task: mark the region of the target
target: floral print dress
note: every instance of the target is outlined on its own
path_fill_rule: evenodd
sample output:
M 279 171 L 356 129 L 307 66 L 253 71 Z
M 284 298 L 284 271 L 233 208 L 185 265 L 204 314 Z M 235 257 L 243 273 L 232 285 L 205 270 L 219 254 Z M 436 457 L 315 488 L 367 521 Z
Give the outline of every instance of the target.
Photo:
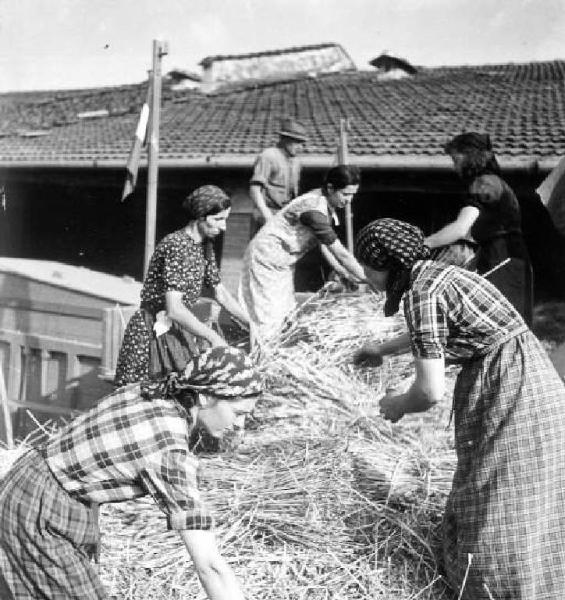
M 183 228 L 166 236 L 158 245 L 153 254 L 141 294 L 141 307 L 131 318 L 127 326 L 118 359 L 114 384 L 120 386 L 150 378 L 160 377 L 173 370 L 182 370 L 186 364 L 199 350 L 195 338 L 188 332 L 175 324 L 167 332 L 157 336 L 153 328 L 158 314 L 166 309 L 165 296 L 167 291 L 178 291 L 182 293 L 183 303 L 189 310 L 200 297 L 204 287 L 215 287 L 220 281 L 219 272 L 211 243 L 205 244 L 196 242 Z

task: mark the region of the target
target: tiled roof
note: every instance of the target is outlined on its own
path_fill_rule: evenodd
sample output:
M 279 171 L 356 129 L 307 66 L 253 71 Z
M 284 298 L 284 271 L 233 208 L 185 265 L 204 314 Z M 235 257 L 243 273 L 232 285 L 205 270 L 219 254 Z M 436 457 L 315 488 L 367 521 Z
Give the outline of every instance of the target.
M 554 62 L 419 69 L 417 76 L 398 80 L 382 80 L 376 71 L 356 71 L 310 77 L 288 78 L 282 81 L 257 81 L 228 86 L 209 96 L 196 91 L 165 93 L 162 111 L 160 153 L 163 164 L 185 164 L 225 157 L 243 162 L 274 141 L 280 118 L 285 115 L 297 117 L 306 127 L 310 137 L 305 150 L 305 159 L 335 153 L 340 117 L 349 119 L 349 150 L 351 155 L 375 160 L 383 158 L 445 160 L 441 146 L 452 135 L 465 130 L 489 131 L 498 154 L 511 160 L 554 160 L 565 153 L 565 61 Z M 0 163 L 37 164 L 69 161 L 115 165 L 120 161 L 125 162 L 135 129 L 138 109 L 146 94 L 143 86 L 129 86 L 118 106 L 129 105 L 128 113 L 51 128 L 50 134 L 39 137 L 6 136 L 0 139 Z M 34 119 L 27 119 L 24 106 L 19 118 L 34 129 L 48 121 L 41 106 L 34 105 L 31 114 Z M 87 103 L 88 95 L 78 94 L 74 100 L 71 94 L 63 101 L 86 111 L 105 108 L 98 102 Z M 46 115 L 52 115 L 58 102 L 54 100 L 44 106 Z M 106 90 L 98 90 L 98 99 L 103 98 Z M 5 95 L 0 97 L 0 106 L 7 101 Z M 18 111 L 17 101 L 11 111 Z
M 147 81 L 137 84 L 102 88 L 50 91 L 0 93 L 0 136 L 14 135 L 29 130 L 39 131 L 79 122 L 81 113 L 107 110 L 109 117 L 127 114 L 137 114 L 147 95 Z M 175 80 L 163 79 L 163 101 L 175 100 L 176 94 L 171 88 Z M 186 97 L 186 90 L 181 96 Z

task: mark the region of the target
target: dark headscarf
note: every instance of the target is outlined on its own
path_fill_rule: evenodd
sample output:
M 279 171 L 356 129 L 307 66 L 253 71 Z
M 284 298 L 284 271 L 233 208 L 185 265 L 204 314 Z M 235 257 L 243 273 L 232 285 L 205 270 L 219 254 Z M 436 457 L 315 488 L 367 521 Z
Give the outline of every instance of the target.
M 355 253 L 360 261 L 375 270 L 388 270 L 389 274 L 386 292 L 387 297 L 384 308 L 385 316 L 390 316 L 398 312 L 401 299 L 408 286 L 411 270 L 415 262 L 430 257 L 430 250 L 424 243 L 424 235 L 420 229 L 408 223 L 390 218 L 384 218 L 372 222 L 363 228 L 356 236 Z
M 187 213 L 189 220 L 196 220 L 212 214 L 216 214 L 230 207 L 231 203 L 229 196 L 219 187 L 212 185 L 205 185 L 198 188 L 188 195 L 184 201 L 182 206 Z
M 172 373 L 157 382 L 144 382 L 141 387 L 141 396 L 148 400 L 165 398 L 183 400 L 192 399 L 195 405 L 199 393 L 220 398 L 236 398 L 257 395 L 261 393 L 263 389 L 262 377 L 249 356 L 239 349 L 225 346 L 208 349 L 188 363 L 184 371 Z
M 491 141 L 489 135 L 475 132 L 468 132 L 456 136 L 446 144 L 444 148 L 445 152 L 449 154 L 456 153 L 461 154 L 465 157 L 461 170 L 460 175 L 464 182 L 469 184 L 477 177 L 486 174 L 495 174 L 500 176 L 501 172 L 493 150 Z
M 460 153 L 464 153 L 470 150 L 487 151 L 492 151 L 492 144 L 489 135 L 475 132 L 467 132 L 456 136 L 449 141 L 444 147 L 445 152 L 449 154 L 455 152 Z

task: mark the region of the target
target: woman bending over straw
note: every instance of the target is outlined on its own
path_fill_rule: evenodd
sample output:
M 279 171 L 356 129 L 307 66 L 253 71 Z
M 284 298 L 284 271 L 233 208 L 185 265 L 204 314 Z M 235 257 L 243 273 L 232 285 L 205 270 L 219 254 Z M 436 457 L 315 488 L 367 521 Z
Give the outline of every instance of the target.
M 46 444 L 27 453 L 18 460 L 4 478 L 0 492 L 0 594 L 1 600 L 66 599 L 102 600 L 108 597 L 90 560 L 99 538 L 93 504 L 119 502 L 150 494 L 166 515 L 169 529 L 177 530 L 185 544 L 210 600 L 241 600 L 243 596 L 232 570 L 219 553 L 212 529 L 212 517 L 199 496 L 196 477 L 198 462 L 188 448 L 192 428 L 201 424 L 212 436 L 221 437 L 226 430 L 243 424 L 245 414 L 251 411 L 262 388 L 261 380 L 249 358 L 236 348 L 218 347 L 206 351 L 188 364 L 184 372 L 171 374 L 162 381 L 128 386 L 104 399 L 93 409 L 77 418 Z
M 356 167 L 340 165 L 331 169 L 327 174 L 322 188 L 313 190 L 291 201 L 258 232 L 246 249 L 242 274 L 239 286 L 239 300 L 248 313 L 253 342 L 260 345 L 276 335 L 287 317 L 295 307 L 294 272 L 297 261 L 319 243 L 323 255 L 333 269 L 344 279 L 358 283 L 364 280 L 362 268 L 339 240 L 330 222 L 336 218 L 335 210 L 344 208 L 358 191 L 360 179 L 359 171 Z
M 448 579 L 463 599 L 560 600 L 565 589 L 565 396 L 565 387 L 541 345 L 512 305 L 495 286 L 477 274 L 430 260 L 422 232 L 412 225 L 391 219 L 380 219 L 366 226 L 357 236 L 356 252 L 371 286 L 386 292 L 385 315 L 397 313 L 402 298 L 416 370 L 416 380 L 405 394 L 389 393 L 380 400 L 382 415 L 395 423 L 406 414 L 425 411 L 444 395 L 444 366 L 446 359 L 462 365 L 453 396 L 457 465 L 443 523 L 443 562 Z M 370 347 L 364 354 L 370 358 Z

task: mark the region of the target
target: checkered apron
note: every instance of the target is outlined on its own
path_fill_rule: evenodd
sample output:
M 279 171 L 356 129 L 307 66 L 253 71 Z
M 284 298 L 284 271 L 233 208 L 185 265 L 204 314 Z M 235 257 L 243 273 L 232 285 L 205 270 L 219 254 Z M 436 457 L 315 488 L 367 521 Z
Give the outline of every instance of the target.
M 457 381 L 454 396 L 455 439 L 458 462 L 444 519 L 444 566 L 450 582 L 458 592 L 463 588 L 462 598 L 469 600 L 511 599 L 516 600 L 561 600 L 565 593 L 565 388 L 536 337 L 528 329 L 509 334 L 485 355 L 465 363 Z
M 90 560 L 93 550 L 98 542 L 98 531 L 91 509 L 68 495 L 53 476 L 40 453 L 32 450 L 19 459 L 3 480 L 0 490 L 0 570 L 4 585 L 10 589 L 12 600 L 38 600 L 99 600 L 108 598 Z

